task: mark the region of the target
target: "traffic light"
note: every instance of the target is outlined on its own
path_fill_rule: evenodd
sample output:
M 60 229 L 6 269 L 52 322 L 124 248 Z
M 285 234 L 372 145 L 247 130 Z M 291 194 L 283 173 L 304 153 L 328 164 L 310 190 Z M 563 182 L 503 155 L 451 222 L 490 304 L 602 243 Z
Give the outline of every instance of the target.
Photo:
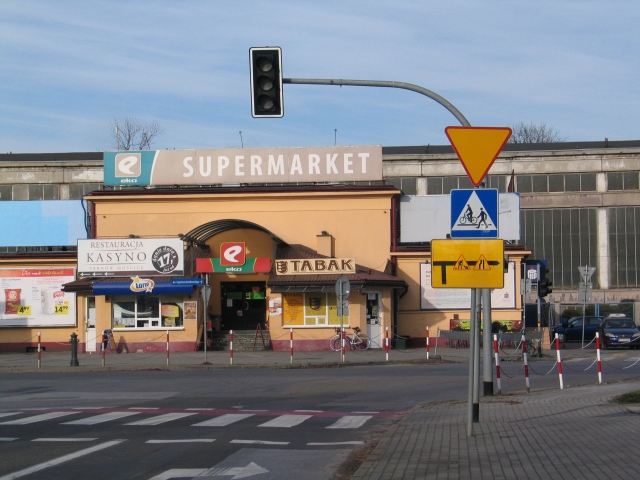
M 282 61 L 282 53 L 280 47 L 266 47 L 262 48 L 250 48 L 251 95 L 252 109 L 252 116 L 255 118 L 282 118 L 284 113 L 283 96 Z
M 542 298 L 553 292 L 552 291 L 552 281 L 545 276 L 549 273 L 549 269 L 545 264 L 539 264 L 538 289 L 538 297 Z

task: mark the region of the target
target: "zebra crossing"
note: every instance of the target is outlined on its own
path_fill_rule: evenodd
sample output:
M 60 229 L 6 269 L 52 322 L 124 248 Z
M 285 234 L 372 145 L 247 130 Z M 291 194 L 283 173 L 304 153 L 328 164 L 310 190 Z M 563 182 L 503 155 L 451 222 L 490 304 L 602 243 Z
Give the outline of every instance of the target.
M 196 422 L 189 425 L 195 427 L 226 427 L 248 419 L 269 416 L 274 417 L 260 424 L 256 427 L 271 428 L 292 428 L 300 425 L 312 418 L 321 418 L 331 422 L 323 428 L 330 429 L 359 429 L 375 416 L 377 412 L 360 412 L 344 413 L 313 411 L 294 411 L 290 413 L 276 412 L 271 415 L 268 410 L 256 410 L 246 411 L 255 413 L 226 413 L 225 409 L 218 412 L 214 409 L 186 409 L 180 412 L 172 412 L 156 414 L 152 409 L 144 409 L 140 408 L 132 411 L 131 409 L 101 413 L 90 410 L 86 412 L 78 409 L 40 413 L 33 415 L 26 411 L 0 412 L 0 419 L 8 418 L 0 423 L 0 429 L 4 426 L 22 426 L 59 420 L 66 420 L 58 423 L 62 425 L 79 425 L 90 426 L 127 419 L 131 417 L 144 415 L 144 418 L 123 423 L 124 426 L 156 426 L 188 418 Z M 67 419 L 65 416 L 90 414 L 81 418 Z M 202 421 L 203 416 L 210 417 Z

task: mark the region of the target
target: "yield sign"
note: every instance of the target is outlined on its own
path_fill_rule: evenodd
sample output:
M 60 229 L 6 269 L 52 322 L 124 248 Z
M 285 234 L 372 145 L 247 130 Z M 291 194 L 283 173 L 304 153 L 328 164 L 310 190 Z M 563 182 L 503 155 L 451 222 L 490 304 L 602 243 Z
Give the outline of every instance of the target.
M 480 185 L 493 163 L 511 135 L 512 131 L 509 127 L 460 127 L 450 126 L 445 129 L 446 134 L 474 186 Z

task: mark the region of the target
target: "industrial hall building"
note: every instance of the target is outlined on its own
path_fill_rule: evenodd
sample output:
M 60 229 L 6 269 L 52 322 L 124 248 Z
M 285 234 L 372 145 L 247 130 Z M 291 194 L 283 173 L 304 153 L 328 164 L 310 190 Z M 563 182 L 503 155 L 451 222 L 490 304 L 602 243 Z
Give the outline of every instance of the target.
M 0 269 L 4 292 L 0 309 L 0 351 L 23 351 L 32 347 L 39 331 L 45 348 L 53 350 L 77 333 L 82 351 L 95 351 L 105 330 L 113 334 L 119 352 L 159 351 L 165 348 L 165 331 L 171 331 L 176 350 L 198 350 L 205 339 L 231 331 L 265 331 L 274 349 L 288 348 L 289 332 L 294 331 L 300 349 L 329 349 L 328 341 L 337 326 L 358 327 L 370 337 L 373 348 L 381 346 L 386 330 L 391 338 L 408 337 L 413 345 L 425 344 L 425 328 L 446 330 L 462 324 L 469 316 L 468 289 L 436 289 L 431 286 L 431 239 L 446 238 L 447 218 L 438 215 L 438 205 L 445 205 L 451 190 L 473 188 L 451 146 L 393 147 L 324 147 L 39 154 L 0 154 L 0 208 L 7 223 L 0 236 Z M 500 226 L 504 226 L 504 287 L 492 292 L 493 319 L 517 329 L 522 323 L 523 299 L 519 292 L 525 258 L 546 259 L 554 286 L 547 303 L 578 304 L 579 266 L 595 266 L 593 302 L 640 302 L 637 260 L 640 205 L 640 141 L 507 145 L 494 163 L 484 183 L 500 193 Z M 344 275 L 351 283 L 348 315 L 339 317 L 334 285 Z M 417 205 L 431 205 L 424 217 Z

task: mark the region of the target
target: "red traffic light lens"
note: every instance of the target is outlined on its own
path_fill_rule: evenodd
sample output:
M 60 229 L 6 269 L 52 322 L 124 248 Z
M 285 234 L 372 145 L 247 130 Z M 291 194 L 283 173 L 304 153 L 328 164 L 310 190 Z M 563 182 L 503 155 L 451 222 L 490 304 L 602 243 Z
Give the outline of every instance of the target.
M 258 69 L 265 73 L 270 72 L 273 68 L 273 64 L 271 60 L 266 57 L 260 57 L 255 65 L 259 68 Z

